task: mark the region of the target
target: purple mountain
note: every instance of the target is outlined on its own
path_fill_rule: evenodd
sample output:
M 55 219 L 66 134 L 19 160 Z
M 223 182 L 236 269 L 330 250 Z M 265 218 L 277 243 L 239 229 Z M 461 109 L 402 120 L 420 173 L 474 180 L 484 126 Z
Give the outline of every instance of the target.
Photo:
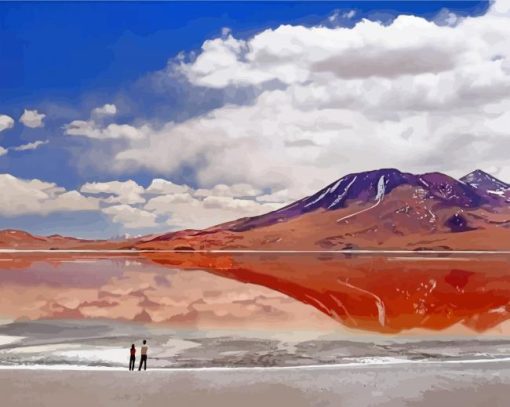
M 372 202 L 376 203 L 380 201 L 395 188 L 404 185 L 408 185 L 425 191 L 427 198 L 432 198 L 442 205 L 447 206 L 454 206 L 464 208 L 474 208 L 488 203 L 496 204 L 501 200 L 482 189 L 478 189 L 466 182 L 461 182 L 444 174 L 436 172 L 419 175 L 401 172 L 396 169 L 381 169 L 379 170 L 349 174 L 324 188 L 315 194 L 300 200 L 288 206 L 261 216 L 241 219 L 228 225 L 228 229 L 234 231 L 243 231 L 284 221 L 314 210 L 333 210 L 345 207 L 348 201 Z
M 460 180 L 478 190 L 493 196 L 498 196 L 510 198 L 510 185 L 500 180 L 481 170 L 478 169 L 459 179 Z

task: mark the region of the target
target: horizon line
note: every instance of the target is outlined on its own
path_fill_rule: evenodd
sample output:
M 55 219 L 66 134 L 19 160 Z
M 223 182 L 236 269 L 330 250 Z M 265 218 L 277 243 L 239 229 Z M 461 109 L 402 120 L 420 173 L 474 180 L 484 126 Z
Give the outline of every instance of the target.
M 224 253 L 255 254 L 259 253 L 264 254 L 380 254 L 418 254 L 422 255 L 427 254 L 510 254 L 510 250 L 427 250 L 387 250 L 361 249 L 357 250 L 353 249 L 339 250 L 252 250 L 248 249 L 244 250 L 235 250 L 237 249 L 227 250 L 216 249 L 210 250 L 196 250 L 146 249 L 0 249 L 0 253 L 84 253 L 178 253 L 198 253 L 205 254 Z

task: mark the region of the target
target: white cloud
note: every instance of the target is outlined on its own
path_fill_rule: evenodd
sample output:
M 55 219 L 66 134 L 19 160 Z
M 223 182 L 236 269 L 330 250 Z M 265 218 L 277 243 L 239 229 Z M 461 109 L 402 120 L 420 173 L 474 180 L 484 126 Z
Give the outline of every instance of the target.
M 131 179 L 125 182 L 119 181 L 85 183 L 80 189 L 80 193 L 95 195 L 106 195 L 106 198 L 101 199 L 103 202 L 109 204 L 138 204 L 146 202 L 142 195 L 144 192 L 144 188 Z
M 462 18 L 453 25 L 440 25 L 415 16 L 400 16 L 388 25 L 363 19 L 352 28 L 285 26 L 261 32 L 246 40 L 236 39 L 231 34 L 205 42 L 196 58 L 189 62 L 179 58 L 177 67 L 193 85 L 227 90 L 236 87 L 253 87 L 257 96 L 243 105 L 228 104 L 204 114 L 178 123 L 147 124 L 137 128 L 143 135 L 137 140 L 128 140 L 129 146 L 115 151 L 111 167 L 115 171 L 148 170 L 161 175 L 177 175 L 186 168 L 193 168 L 200 186 L 246 184 L 270 194 L 286 189 L 291 199 L 311 193 L 347 173 L 385 167 L 395 167 L 411 172 L 443 171 L 458 177 L 480 166 L 501 168 L 501 173 L 510 172 L 510 165 L 504 153 L 510 146 L 508 134 L 510 95 L 510 18 L 505 14 L 490 11 L 486 16 Z
M 0 189 L 5 192 L 0 195 L 0 216 L 10 217 L 25 215 L 46 215 L 59 212 L 90 211 L 107 215 L 113 223 L 120 224 L 125 230 L 138 230 L 146 233 L 146 229 L 170 230 L 189 228 L 204 228 L 243 217 L 259 215 L 281 207 L 281 203 L 258 202 L 255 195 L 247 197 L 258 192 L 246 185 L 218 186 L 210 189 L 211 195 L 204 195 L 204 188 L 199 192 L 186 185 L 179 185 L 163 179 L 156 179 L 145 189 L 134 181 L 89 182 L 82 185 L 79 191 L 66 189 L 56 184 L 35 179 L 29 180 L 20 179 L 8 174 L 0 174 Z M 231 196 L 239 192 L 246 199 L 241 199 Z M 149 197 L 147 203 L 145 197 Z
M 193 196 L 189 193 L 177 193 L 175 194 L 158 196 L 149 200 L 143 209 L 160 216 L 168 217 L 167 225 L 174 229 L 197 228 L 203 228 L 248 216 L 253 216 L 265 213 L 281 207 L 281 205 L 267 204 L 262 204 L 250 199 L 240 199 L 223 196 L 209 196 L 202 199 Z
M 342 16 L 347 19 L 351 19 L 356 15 L 356 11 L 354 10 L 350 10 L 348 11 L 343 13 Z
M 241 183 L 237 184 L 234 184 L 230 186 L 225 184 L 216 184 L 213 188 L 209 189 L 197 189 L 193 194 L 197 197 L 219 196 L 220 197 L 253 197 L 259 195 L 261 192 L 261 190 L 250 185 L 245 183 Z
M 116 105 L 112 104 L 106 104 L 102 106 L 94 108 L 92 112 L 92 115 L 101 116 L 112 116 L 116 115 L 117 111 L 117 109 Z
M 252 200 L 242 199 L 233 198 L 224 196 L 208 196 L 203 201 L 204 207 L 210 209 L 222 209 L 238 211 L 237 210 L 243 211 L 247 210 L 250 211 L 255 208 L 260 208 L 260 205 L 256 202 Z
M 179 185 L 167 180 L 158 178 L 157 179 L 153 179 L 151 183 L 145 192 L 148 194 L 158 195 L 173 194 L 188 192 L 190 189 L 190 187 L 186 185 Z
M 32 110 L 24 109 L 24 111 L 19 120 L 19 121 L 27 127 L 32 128 L 36 128 L 43 127 L 44 125 L 43 121 L 46 116 L 45 114 L 41 113 L 40 113 L 36 110 Z
M 491 14 L 497 15 L 501 15 L 507 17 L 510 13 L 510 1 L 506 0 L 497 0 L 499 1 L 494 1 L 491 5 Z
M 296 199 L 296 197 L 290 197 L 288 189 L 283 189 L 273 193 L 261 195 L 256 197 L 256 200 L 259 202 L 285 203 L 291 203 L 291 201 Z
M 334 10 L 334 11 L 328 18 L 329 23 L 335 24 L 340 22 L 343 20 L 349 20 L 353 18 L 356 14 L 355 10 L 342 11 L 337 9 L 338 10 Z
M 119 124 L 111 123 L 104 127 L 92 120 L 87 121 L 79 120 L 75 120 L 65 126 L 65 134 L 72 136 L 80 136 L 95 139 L 139 139 L 143 138 L 143 128 L 139 128 L 126 124 Z
M 396 77 L 407 74 L 438 73 L 453 69 L 458 63 L 476 61 L 478 56 L 470 53 L 471 49 L 461 31 L 439 26 L 424 19 L 412 16 L 399 16 L 391 25 L 383 25 L 375 21 L 363 20 L 353 28 L 339 28 L 291 26 L 281 26 L 274 30 L 267 30 L 246 41 L 232 37 L 210 40 L 204 43 L 201 54 L 190 64 L 181 64 L 181 69 L 194 84 L 220 88 L 230 85 L 257 85 L 274 79 L 288 85 L 316 81 L 330 73 L 341 78 Z
M 0 174 L 0 188 L 3 192 L 0 195 L 0 216 L 15 216 L 31 214 L 44 215 L 55 212 L 92 211 L 100 209 L 97 199 L 85 197 L 76 191 L 67 191 L 53 183 L 41 181 L 37 179 L 27 180 L 17 178 L 9 174 Z
M 143 207 L 143 209 L 158 216 L 164 222 L 173 229 L 196 228 L 202 228 L 237 219 L 241 217 L 260 215 L 281 207 L 281 203 L 272 203 L 258 202 L 255 197 L 262 195 L 261 191 L 247 184 L 236 184 L 230 185 L 220 184 L 208 189 L 193 189 L 186 185 L 179 185 L 163 179 L 154 179 L 144 193 L 151 197 Z
M 150 228 L 158 226 L 156 222 L 156 215 L 147 211 L 127 205 L 123 204 L 108 207 L 103 209 L 103 212 L 111 217 L 113 222 L 122 224 L 126 229 L 137 229 Z
M 15 151 L 21 151 L 34 150 L 38 148 L 43 145 L 47 144 L 50 142 L 47 140 L 38 140 L 36 141 L 10 148 Z
M 0 132 L 4 131 L 4 130 L 12 128 L 14 125 L 14 120 L 10 116 L 1 114 L 3 115 L 0 115 Z
M 101 140 L 116 139 L 129 139 L 134 140 L 144 138 L 149 127 L 143 126 L 138 128 L 134 126 L 126 124 L 117 124 L 115 123 L 105 124 L 103 120 L 107 117 L 114 116 L 117 112 L 117 107 L 113 104 L 106 104 L 92 110 L 90 116 L 89 120 L 75 120 L 65 125 L 64 128 L 65 134 L 72 136 L 78 136 Z
M 442 9 L 435 18 L 434 21 L 439 25 L 455 26 L 455 25 L 461 21 L 461 18 L 454 13 L 450 11 L 447 9 Z

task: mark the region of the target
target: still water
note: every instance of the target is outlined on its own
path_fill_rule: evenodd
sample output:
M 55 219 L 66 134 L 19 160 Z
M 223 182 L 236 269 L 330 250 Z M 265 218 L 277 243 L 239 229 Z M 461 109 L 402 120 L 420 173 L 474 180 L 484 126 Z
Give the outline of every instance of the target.
M 510 256 L 504 254 L 352 253 L 160 253 L 53 253 L 18 252 L 0 254 L 0 365 L 91 366 L 123 367 L 127 363 L 128 347 L 147 337 L 151 348 L 150 366 L 155 367 L 284 366 L 343 363 L 376 363 L 506 357 L 510 350 L 508 319 L 510 295 Z

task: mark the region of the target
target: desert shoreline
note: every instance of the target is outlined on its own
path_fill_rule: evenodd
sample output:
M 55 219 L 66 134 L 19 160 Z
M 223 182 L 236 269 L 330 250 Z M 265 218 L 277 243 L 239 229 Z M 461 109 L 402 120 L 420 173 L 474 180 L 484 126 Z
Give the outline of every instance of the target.
M 442 366 L 455 365 L 453 366 L 472 365 L 477 365 L 508 364 L 510 367 L 510 356 L 502 358 L 458 359 L 444 360 L 424 360 L 398 359 L 383 357 L 375 357 L 373 362 L 353 362 L 339 363 L 277 366 L 279 365 L 267 366 L 219 366 L 197 367 L 163 367 L 149 368 L 148 370 L 154 372 L 167 372 L 171 373 L 188 372 L 230 372 L 234 371 L 245 372 L 253 372 L 258 371 L 262 372 L 295 371 L 317 371 L 372 368 L 384 367 L 417 366 L 431 365 Z M 43 365 L 39 364 L 29 365 L 4 365 L 0 364 L 0 371 L 80 371 L 105 372 L 109 371 L 118 372 L 126 371 L 126 367 L 118 366 L 73 365 L 67 364 L 53 364 Z
M 269 405 L 318 406 L 419 406 L 423 405 L 476 406 L 508 406 L 508 390 L 510 386 L 510 360 L 493 361 L 421 364 L 346 366 L 323 366 L 306 369 L 294 368 L 284 370 L 272 368 L 263 370 L 246 368 L 225 370 L 211 369 L 165 369 L 134 372 L 107 369 L 81 370 L 0 369 L 0 388 L 3 405 L 16 407 L 29 406 L 72 405 L 76 407 L 96 405 L 101 406 L 193 406 L 197 405 L 220 406 L 260 406 L 262 402 Z

